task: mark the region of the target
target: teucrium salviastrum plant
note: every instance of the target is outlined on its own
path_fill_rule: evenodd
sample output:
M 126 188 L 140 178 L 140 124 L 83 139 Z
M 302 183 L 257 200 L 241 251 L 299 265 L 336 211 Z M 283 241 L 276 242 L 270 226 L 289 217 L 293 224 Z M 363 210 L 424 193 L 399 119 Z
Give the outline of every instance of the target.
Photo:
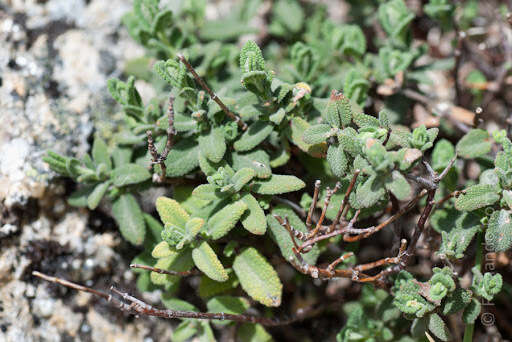
M 430 335 L 447 342 L 451 337 L 445 318 L 459 313 L 465 325 L 473 325 L 480 311 L 480 301 L 495 299 L 504 284 L 501 275 L 481 271 L 481 238 L 494 253 L 506 251 L 512 246 L 512 144 L 504 130 L 491 135 L 482 128 L 467 129 L 466 135 L 453 139 L 453 127 L 420 123 L 411 126 L 407 106 L 426 97 L 413 90 L 431 82 L 427 76 L 441 64 L 433 58 L 421 60 L 428 52 L 426 44 L 414 40 L 411 28 L 417 14 L 402 0 L 353 5 L 353 13 L 373 11 L 375 24 L 380 28 L 380 38 L 370 42 L 366 24 L 338 24 L 326 18 L 325 8 L 309 3 L 306 7 L 314 13 L 308 21 L 304 7 L 294 0 L 279 0 L 270 8 L 268 34 L 261 45 L 250 39 L 240 46 L 237 38 L 255 30 L 250 19 L 262 4 L 257 0 L 245 0 L 224 20 L 205 20 L 205 1 L 184 1 L 179 10 L 164 9 L 158 0 L 135 0 L 133 10 L 123 18 L 129 34 L 149 51 L 146 57 L 127 63 L 125 80 L 111 79 L 106 87 L 122 111 L 119 127 L 112 132 L 96 131 L 91 153 L 79 159 L 49 151 L 44 159 L 56 173 L 73 178 L 80 186 L 68 199 L 70 205 L 110 211 L 125 239 L 142 250 L 135 260 L 138 276 L 139 291 L 161 289 L 167 317 L 184 319 L 174 332 L 173 341 L 184 341 L 196 335 L 209 341 L 215 337 L 210 323 L 187 318 L 209 318 L 216 327 L 224 319 L 245 322 L 237 330 L 239 340 L 265 341 L 271 338 L 262 325 L 288 324 L 298 317 L 280 321 L 267 307 L 281 306 L 290 299 L 290 286 L 297 288 L 314 278 L 325 279 L 346 278 L 363 284 L 360 299 L 343 305 L 348 319 L 337 336 L 338 341 L 420 341 Z M 430 1 L 423 9 L 426 15 L 441 23 L 443 30 L 450 30 L 454 5 L 444 1 Z M 361 255 L 360 241 L 384 235 L 390 245 L 376 259 Z M 418 245 L 428 249 L 434 265 L 430 274 L 416 274 L 408 267 L 418 257 Z M 156 199 L 156 213 L 144 213 L 139 204 L 151 188 L 164 188 L 167 194 Z M 460 185 L 461 165 L 474 159 L 482 168 L 479 179 Z M 178 297 L 181 282 L 193 287 L 206 304 L 202 309 Z M 154 86 L 156 97 L 144 102 L 136 87 L 136 77 Z M 465 286 L 458 271 L 461 260 L 470 259 L 472 284 Z M 157 315 L 155 309 L 133 304 L 131 309 L 142 314 Z M 322 301 L 322 293 L 314 293 L 312 298 Z M 477 250 L 476 262 L 468 250 Z M 188 282 L 189 276 L 200 281 Z

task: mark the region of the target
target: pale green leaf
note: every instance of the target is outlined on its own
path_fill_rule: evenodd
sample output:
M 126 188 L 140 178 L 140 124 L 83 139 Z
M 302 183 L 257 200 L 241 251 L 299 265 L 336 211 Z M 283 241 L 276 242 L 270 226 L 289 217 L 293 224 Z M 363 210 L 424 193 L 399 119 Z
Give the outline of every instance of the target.
M 112 210 L 112 214 L 118 225 L 122 236 L 131 243 L 135 245 L 139 245 L 143 243 L 145 235 L 145 224 L 142 212 L 134 196 L 130 194 L 123 194 L 113 202 Z
M 264 257 L 254 248 L 249 247 L 236 257 L 232 267 L 240 281 L 242 288 L 254 299 L 266 306 L 278 306 L 281 304 L 282 284 L 277 273 Z
M 277 175 L 273 174 L 270 179 L 266 180 L 260 180 L 253 182 L 253 188 L 254 192 L 265 195 L 273 195 L 286 193 L 296 191 L 301 189 L 305 187 L 305 183 L 301 180 L 295 176 L 283 175 Z
M 228 275 L 226 271 L 213 250 L 205 240 L 199 246 L 193 249 L 192 254 L 193 261 L 197 268 L 210 278 L 216 281 L 223 282 L 228 279 Z
M 243 215 L 241 221 L 242 224 L 245 229 L 254 234 L 261 235 L 265 234 L 267 225 L 264 212 L 260 206 L 258 202 L 250 193 L 247 193 L 242 196 L 241 200 L 247 205 L 247 211 Z
M 247 208 L 247 206 L 244 201 L 240 200 L 231 204 L 227 205 L 219 211 L 214 214 L 208 221 L 207 229 L 207 233 L 211 238 L 215 240 L 220 238 L 226 235 L 236 224 L 240 219 Z

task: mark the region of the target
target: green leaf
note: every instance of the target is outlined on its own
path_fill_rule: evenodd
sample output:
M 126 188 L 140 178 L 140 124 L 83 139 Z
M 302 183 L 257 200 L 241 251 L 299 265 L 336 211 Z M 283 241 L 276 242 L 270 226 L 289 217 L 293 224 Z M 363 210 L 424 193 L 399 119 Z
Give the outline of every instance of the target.
M 189 214 L 184 210 L 178 202 L 172 199 L 165 197 L 158 197 L 156 201 L 156 208 L 159 214 L 161 221 L 166 225 L 172 225 L 180 227 L 185 227 L 186 223 L 190 218 Z
M 192 193 L 194 197 L 196 197 L 200 199 L 210 201 L 215 200 L 219 200 L 225 197 L 226 197 L 227 193 L 224 193 L 220 192 L 219 187 L 213 184 L 202 184 L 195 188 Z
M 123 194 L 113 202 L 112 211 L 113 216 L 119 226 L 120 231 L 123 237 L 131 243 L 135 245 L 139 245 L 143 243 L 145 235 L 145 224 L 141 209 L 133 195 L 129 194 Z
M 348 162 L 345 154 L 341 145 L 338 146 L 334 145 L 330 145 L 327 152 L 327 161 L 332 171 L 335 176 L 340 178 L 344 176 L 346 171 Z
M 357 186 L 354 199 L 356 200 L 353 204 L 355 208 L 368 208 L 372 206 L 385 197 L 386 193 L 381 179 L 377 178 L 377 175 L 372 175 L 365 181 Z
M 280 0 L 273 6 L 274 21 L 285 27 L 285 28 L 293 33 L 295 33 L 299 31 L 303 25 L 305 17 L 304 11 L 298 2 L 294 0 Z
M 201 276 L 199 287 L 198 291 L 200 296 L 203 298 L 214 296 L 218 294 L 223 294 L 232 289 L 238 286 L 239 283 L 236 276 L 232 270 L 228 269 L 227 271 L 229 278 L 227 281 L 221 282 L 217 282 L 206 276 Z
M 94 210 L 99 204 L 101 200 L 110 186 L 110 182 L 105 182 L 97 184 L 94 189 L 87 198 L 87 205 L 89 209 Z
M 442 341 L 449 341 L 451 338 L 449 331 L 446 325 L 439 315 L 435 313 L 434 313 L 429 316 L 429 318 L 428 327 L 431 332 Z
M 458 288 L 446 298 L 445 303 L 443 307 L 443 315 L 450 315 L 460 311 L 466 307 L 471 301 L 472 295 L 471 291 L 466 290 L 461 288 Z
M 407 36 L 407 30 L 410 23 L 414 18 L 414 14 L 409 10 L 403 0 L 393 0 L 380 4 L 378 11 L 378 19 L 386 33 L 391 37 L 393 42 L 397 45 L 402 46 L 406 44 Z
M 252 298 L 266 306 L 279 306 L 281 303 L 282 285 L 276 272 L 268 262 L 256 249 L 249 247 L 236 257 L 233 264 L 233 268 L 240 281 L 242 287 Z
M 224 137 L 224 132 L 222 127 L 218 127 L 210 130 L 209 134 L 199 137 L 199 146 L 202 154 L 214 163 L 218 163 L 222 160 L 226 150 L 226 145 Z
M 237 340 L 247 342 L 272 342 L 273 340 L 271 335 L 266 331 L 262 325 L 256 324 L 244 323 L 239 326 L 237 330 Z
M 92 156 L 94 161 L 96 165 L 98 165 L 102 163 L 106 165 L 108 170 L 112 169 L 112 164 L 109 152 L 108 153 L 108 148 L 104 140 L 101 139 L 96 137 L 94 140 L 92 148 Z
M 216 281 L 223 282 L 228 280 L 228 275 L 226 271 L 213 250 L 206 241 L 203 241 L 198 247 L 193 249 L 192 254 L 193 261 L 197 268 L 210 278 Z
M 209 300 L 207 303 L 208 312 L 218 313 L 239 314 L 244 314 L 250 306 L 250 302 L 246 299 L 241 297 L 225 296 L 218 296 Z M 222 322 L 219 320 L 213 320 L 217 323 Z M 223 323 L 228 323 L 227 321 Z
M 432 155 L 432 168 L 438 172 L 444 170 L 448 165 L 455 155 L 455 149 L 452 143 L 445 139 L 440 139 L 436 144 L 433 150 Z
M 207 229 L 207 233 L 211 238 L 215 240 L 220 238 L 226 235 L 236 224 L 242 216 L 247 208 L 247 206 L 244 201 L 240 200 L 226 206 L 212 216 L 208 221 Z
M 386 189 L 390 191 L 397 199 L 401 201 L 405 200 L 410 197 L 412 189 L 410 185 L 405 178 L 400 172 L 395 170 L 392 173 L 391 177 L 387 179 L 385 185 Z
M 82 186 L 77 190 L 72 193 L 67 200 L 68 204 L 74 207 L 87 207 L 88 205 L 88 199 L 90 195 L 94 190 L 94 186 Z
M 263 71 L 265 68 L 265 63 L 261 51 L 258 46 L 254 41 L 247 41 L 247 42 L 242 49 L 240 53 L 240 67 L 244 74 L 245 73 L 256 71 Z
M 266 152 L 259 150 L 247 153 L 232 153 L 233 165 L 233 169 L 237 171 L 243 168 L 252 168 L 256 173 L 256 177 L 261 178 L 269 178 L 271 175 L 270 160 L 268 155 Z
M 253 234 L 260 235 L 265 234 L 267 225 L 264 212 L 260 206 L 257 200 L 249 193 L 247 193 L 242 196 L 241 200 L 247 205 L 247 211 L 242 215 L 241 222 L 244 228 Z
M 199 146 L 195 143 L 193 139 L 185 139 L 180 141 L 174 145 L 166 159 L 165 164 L 167 168 L 167 176 L 172 177 L 179 177 L 187 174 L 194 169 L 199 166 L 198 154 Z
M 499 200 L 499 195 L 497 192 L 495 187 L 491 185 L 474 185 L 468 188 L 465 193 L 460 195 L 455 201 L 455 206 L 458 210 L 465 211 L 470 211 L 478 209 L 493 204 Z
M 119 187 L 128 185 L 137 184 L 145 181 L 151 178 L 151 174 L 147 169 L 142 166 L 135 164 L 129 163 L 131 164 L 124 164 L 112 170 L 111 177 L 115 186 Z
M 322 114 L 323 119 L 328 122 L 330 126 L 338 128 L 344 127 L 350 124 L 352 117 L 352 112 L 351 105 L 348 99 L 340 92 L 333 90 L 331 93 L 330 98 Z
M 253 189 L 255 193 L 266 195 L 273 195 L 286 193 L 296 191 L 301 189 L 305 187 L 305 183 L 301 180 L 295 176 L 283 175 L 277 175 L 273 174 L 270 179 L 266 180 L 258 180 L 253 183 Z
M 326 141 L 328 138 L 336 133 L 336 131 L 331 129 L 331 126 L 326 124 L 316 124 L 318 125 L 313 125 L 307 128 L 304 132 L 303 140 L 308 144 L 318 144 Z
M 491 140 L 487 131 L 482 129 L 472 129 L 457 143 L 456 148 L 457 154 L 466 159 L 470 159 L 482 156 L 490 152 L 492 145 Z
M 153 250 L 151 256 L 156 259 L 158 259 L 168 257 L 176 253 L 177 252 L 170 248 L 169 244 L 165 241 L 162 241 L 156 245 Z
M 233 145 L 236 151 L 244 152 L 252 149 L 258 145 L 270 135 L 273 129 L 273 125 L 267 122 L 263 121 L 257 121 L 249 126 L 249 127 L 242 135 Z
M 251 168 L 243 168 L 239 170 L 235 173 L 235 174 L 231 179 L 231 181 L 234 185 L 234 189 L 237 193 L 239 191 L 256 176 L 256 172 Z
M 481 305 L 478 299 L 473 298 L 469 304 L 467 306 L 464 311 L 462 316 L 463 320 L 464 323 L 469 324 L 473 324 L 476 320 L 480 314 L 481 310 Z
M 501 209 L 501 210 L 493 212 L 489 220 L 488 227 L 485 236 L 486 246 L 490 251 L 497 252 L 502 252 L 508 250 L 512 245 L 512 226 L 511 215 L 509 211 Z
M 154 267 L 170 271 L 174 271 L 181 272 L 188 271 L 192 269 L 194 265 L 191 255 L 191 249 L 187 249 L 182 251 L 177 252 L 175 251 L 167 257 L 161 258 L 160 257 L 154 265 Z M 163 285 L 167 287 L 174 285 L 180 282 L 181 276 L 170 275 L 154 272 L 150 272 L 150 278 L 152 283 L 156 285 Z M 162 300 L 167 307 L 164 299 L 165 293 L 162 297 Z

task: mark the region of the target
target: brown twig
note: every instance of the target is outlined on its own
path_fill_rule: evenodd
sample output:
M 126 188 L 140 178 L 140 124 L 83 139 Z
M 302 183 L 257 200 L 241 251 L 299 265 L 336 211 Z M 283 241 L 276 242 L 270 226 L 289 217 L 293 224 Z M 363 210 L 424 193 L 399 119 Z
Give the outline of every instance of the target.
M 201 274 L 198 270 L 182 271 L 171 271 L 153 267 L 145 265 L 137 264 L 130 264 L 130 268 L 137 269 L 142 269 L 162 274 L 181 276 L 197 275 Z
M 154 316 L 168 319 L 183 318 L 213 320 L 227 320 L 240 322 L 261 324 L 267 326 L 276 326 L 287 325 L 299 321 L 323 311 L 325 307 L 303 309 L 299 310 L 293 317 L 281 320 L 250 315 L 241 315 L 225 313 L 210 313 L 200 312 L 182 311 L 167 309 L 159 309 L 148 304 L 139 299 L 117 289 L 113 286 L 109 289 L 114 293 L 120 296 L 121 300 L 114 297 L 113 295 L 74 283 L 64 279 L 50 276 L 34 271 L 33 275 L 47 281 L 55 283 L 80 291 L 87 292 L 105 299 L 116 306 L 121 310 L 137 315 Z
M 160 155 L 155 147 L 153 138 L 151 130 L 146 131 L 148 144 L 148 149 L 152 157 L 152 160 L 150 166 L 150 170 L 152 170 L 154 165 L 156 164 L 160 165 L 161 170 L 161 174 L 158 178 L 158 182 L 165 182 L 166 176 L 166 167 L 165 162 L 168 155 L 173 145 L 173 137 L 176 133 L 174 126 L 174 97 L 171 95 L 169 99 L 168 112 L 168 117 L 167 140 L 164 149 Z
M 215 101 L 229 118 L 237 123 L 237 124 L 244 132 L 247 128 L 247 124 L 244 123 L 239 116 L 230 111 L 227 107 L 217 95 L 210 89 L 206 83 L 197 73 L 193 67 L 188 61 L 182 54 L 177 54 L 177 56 L 180 60 L 186 67 L 191 74 L 192 74 L 194 78 L 199 84 L 210 96 L 213 101 Z

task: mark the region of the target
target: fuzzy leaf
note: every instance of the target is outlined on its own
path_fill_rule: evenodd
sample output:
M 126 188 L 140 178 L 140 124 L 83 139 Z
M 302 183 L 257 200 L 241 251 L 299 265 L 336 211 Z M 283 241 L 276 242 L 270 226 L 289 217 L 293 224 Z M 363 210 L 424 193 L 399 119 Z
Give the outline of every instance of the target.
M 231 179 L 232 184 L 234 184 L 234 189 L 237 193 L 239 191 L 248 183 L 255 177 L 256 173 L 252 168 L 243 168 L 239 170 L 235 173 L 235 174 Z
M 339 128 L 344 127 L 350 124 L 352 117 L 352 110 L 351 105 L 348 99 L 341 93 L 334 90 L 331 93 L 329 101 L 326 106 L 322 114 L 323 118 L 328 122 L 330 126 Z
M 482 185 L 478 184 L 472 186 L 467 189 L 465 194 L 461 194 L 455 201 L 455 206 L 458 210 L 465 211 L 470 211 L 490 205 L 494 204 L 499 199 L 499 195 L 497 192 L 495 187 L 490 185 Z
M 472 295 L 471 291 L 466 290 L 461 288 L 458 288 L 451 294 L 446 298 L 445 303 L 443 307 L 443 315 L 450 315 L 455 313 L 463 309 L 470 303 Z
M 161 221 L 166 225 L 172 225 L 180 227 L 185 227 L 186 223 L 190 218 L 189 214 L 184 210 L 178 202 L 172 199 L 165 197 L 158 197 L 156 201 L 156 208 L 159 214 Z
M 272 342 L 273 340 L 271 335 L 266 331 L 262 325 L 256 324 L 244 323 L 238 327 L 237 332 L 237 340 L 247 342 Z
M 226 150 L 226 145 L 224 137 L 224 132 L 222 127 L 212 128 L 208 134 L 199 138 L 199 147 L 202 154 L 208 158 L 211 162 L 217 163 L 222 160 Z
M 402 201 L 406 199 L 410 196 L 412 190 L 410 185 L 405 178 L 400 172 L 395 170 L 392 173 L 391 177 L 387 180 L 385 185 L 386 189 L 390 191 L 398 200 Z
M 257 200 L 250 193 L 246 193 L 241 199 L 247 206 L 247 211 L 243 215 L 241 221 L 242 224 L 245 229 L 254 234 L 261 235 L 265 234 L 266 230 L 267 224 L 264 212 L 260 206 Z
M 191 139 L 184 139 L 175 144 L 171 150 L 165 162 L 167 169 L 167 176 L 172 177 L 179 177 L 184 175 L 188 173 L 194 169 L 199 165 L 198 154 L 199 146 Z
M 233 165 L 233 169 L 237 171 L 243 168 L 252 168 L 256 173 L 256 177 L 261 178 L 269 178 L 271 175 L 270 160 L 268 155 L 266 152 L 259 150 L 247 153 L 232 153 Z
M 384 198 L 386 193 L 381 180 L 376 177 L 378 176 L 372 175 L 363 183 L 357 186 L 355 196 L 355 202 L 356 208 L 368 208 L 374 205 L 380 200 Z
M 318 125 L 313 125 L 307 128 L 304 133 L 303 139 L 305 143 L 313 145 L 314 144 L 318 144 L 324 142 L 331 136 L 336 132 L 331 130 L 331 126 L 326 124 L 316 124 Z
M 240 66 L 241 70 L 245 73 L 255 71 L 263 71 L 265 68 L 265 63 L 260 49 L 257 44 L 253 41 L 247 41 L 247 42 L 242 49 L 240 53 Z
M 236 224 L 242 216 L 246 210 L 247 206 L 244 201 L 240 200 L 233 203 L 225 206 L 225 207 L 213 215 L 208 221 L 207 229 L 207 233 L 211 238 L 215 240 L 220 238 L 226 235 Z
M 236 151 L 242 151 L 240 152 L 248 151 L 252 149 L 258 145 L 269 136 L 273 129 L 273 125 L 267 122 L 263 121 L 257 121 L 249 126 L 249 128 L 243 134 L 238 141 L 234 142 L 234 147 Z
M 336 177 L 343 177 L 346 171 L 348 162 L 345 154 L 341 145 L 337 146 L 335 145 L 330 145 L 327 152 L 327 161 L 329 164 L 333 173 Z
M 176 252 L 171 249 L 169 245 L 166 241 L 161 241 L 160 243 L 155 246 L 151 254 L 152 258 L 158 259 L 168 257 L 172 255 Z
M 469 304 L 467 306 L 464 311 L 462 316 L 463 320 L 464 323 L 469 324 L 473 324 L 476 320 L 480 314 L 481 310 L 481 305 L 479 301 L 477 299 L 473 298 Z
M 101 200 L 110 186 L 110 182 L 105 182 L 97 184 L 94 189 L 87 198 L 87 205 L 89 209 L 94 210 L 99 204 Z
M 273 195 L 286 193 L 296 191 L 301 189 L 305 187 L 305 183 L 301 180 L 295 176 L 283 175 L 277 175 L 273 174 L 270 179 L 266 180 L 258 180 L 253 183 L 253 189 L 255 193 L 266 195 Z
M 249 247 L 236 257 L 233 264 L 233 268 L 240 281 L 242 287 L 252 298 L 266 306 L 278 306 L 281 304 L 282 284 L 276 272 L 268 262 L 256 249 Z
M 437 171 L 441 171 L 446 168 L 451 160 L 455 155 L 455 149 L 452 143 L 445 139 L 440 139 L 436 144 L 433 150 L 432 155 L 432 168 Z
M 218 296 L 209 300 L 207 303 L 208 312 L 220 313 L 239 314 L 243 314 L 250 306 L 250 302 L 246 299 L 241 297 L 225 296 Z M 218 323 L 222 321 L 216 319 L 214 322 Z
M 511 215 L 509 211 L 501 209 L 501 210 L 493 212 L 489 220 L 488 227 L 485 236 L 486 246 L 492 251 L 497 252 L 501 252 L 505 251 L 511 247 L 512 243 L 512 228 Z
M 226 271 L 213 250 L 206 241 L 203 241 L 198 247 L 193 249 L 192 254 L 193 261 L 197 268 L 210 278 L 216 281 L 223 282 L 228 279 L 228 275 Z
M 115 186 L 119 187 L 133 184 L 137 184 L 145 181 L 151 178 L 151 174 L 147 169 L 142 166 L 135 164 L 129 163 L 131 164 L 124 164 L 112 170 L 111 177 Z
M 439 315 L 435 313 L 434 313 L 429 316 L 429 318 L 428 327 L 431 332 L 442 341 L 449 341 L 451 338 L 449 331 L 445 323 Z
M 299 117 L 293 117 L 290 122 L 290 125 L 287 131 L 287 134 L 292 143 L 296 145 L 303 151 L 313 156 L 318 158 L 324 156 L 326 151 L 327 145 L 324 143 L 313 145 L 307 144 L 303 139 L 305 130 L 310 127 L 309 123 L 303 119 Z
M 202 184 L 195 188 L 192 193 L 194 197 L 204 200 L 209 201 L 219 200 L 225 198 L 227 194 L 220 191 L 218 186 L 217 186 L 213 184 Z
M 105 141 L 99 138 L 95 138 L 93 143 L 92 152 L 92 156 L 94 161 L 96 165 L 98 165 L 102 163 L 106 165 L 108 170 L 112 169 L 112 164 L 109 152 L 106 144 Z
M 466 159 L 470 159 L 482 156 L 490 152 L 492 144 L 491 145 L 491 140 L 487 131 L 482 129 L 472 129 L 457 143 L 456 148 L 457 154 Z
M 160 268 L 166 270 L 173 271 L 182 272 L 190 270 L 194 265 L 191 255 L 191 249 L 187 249 L 178 252 L 172 251 L 170 255 L 165 257 L 159 258 L 153 267 Z M 170 275 L 153 272 L 150 273 L 150 278 L 153 283 L 157 285 L 162 285 L 169 286 L 174 284 L 180 281 L 181 277 L 179 276 Z
M 112 210 L 112 214 L 118 225 L 122 236 L 131 243 L 135 245 L 139 245 L 143 243 L 145 235 L 145 224 L 141 209 L 133 195 L 129 194 L 123 194 L 113 202 Z

